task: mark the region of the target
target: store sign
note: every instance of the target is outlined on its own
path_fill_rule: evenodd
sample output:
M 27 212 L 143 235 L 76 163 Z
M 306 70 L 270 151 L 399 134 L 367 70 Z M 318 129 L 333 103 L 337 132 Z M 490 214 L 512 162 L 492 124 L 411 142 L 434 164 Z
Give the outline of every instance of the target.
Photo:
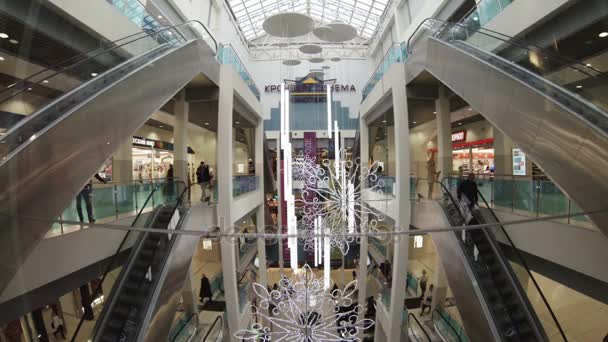
M 212 250 L 212 241 L 209 239 L 203 239 L 202 242 L 202 246 L 204 250 Z
M 423 236 L 417 235 L 415 236 L 414 237 L 414 248 L 422 248 L 424 240 L 423 241 Z
M 466 131 L 460 131 L 458 132 L 452 133 L 451 137 L 451 141 L 454 143 L 455 142 L 461 142 L 466 140 Z
M 156 141 L 138 137 L 133 137 L 132 139 L 132 143 L 133 145 L 149 147 L 154 147 Z
M 512 150 L 513 170 L 513 175 L 525 176 L 526 174 L 526 157 L 522 150 L 518 148 L 513 148 Z
M 336 92 L 356 92 L 356 87 L 351 84 L 330 84 L 331 91 Z M 280 93 L 280 84 L 275 85 L 264 85 L 265 93 Z M 294 84 L 285 87 L 292 92 L 300 90 L 298 86 Z M 321 92 L 324 89 L 320 89 Z

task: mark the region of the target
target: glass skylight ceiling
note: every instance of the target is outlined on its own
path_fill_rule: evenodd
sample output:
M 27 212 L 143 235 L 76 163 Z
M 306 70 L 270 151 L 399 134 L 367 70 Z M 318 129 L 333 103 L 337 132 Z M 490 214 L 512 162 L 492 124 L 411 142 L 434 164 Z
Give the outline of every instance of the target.
M 327 24 L 337 20 L 350 24 L 356 29 L 359 36 L 369 39 L 374 34 L 380 19 L 387 5 L 390 0 L 291 0 L 227 0 L 246 39 L 251 40 L 255 39 L 266 34 L 262 27 L 264 20 L 274 14 L 284 12 L 296 12 L 310 15 L 318 24 Z

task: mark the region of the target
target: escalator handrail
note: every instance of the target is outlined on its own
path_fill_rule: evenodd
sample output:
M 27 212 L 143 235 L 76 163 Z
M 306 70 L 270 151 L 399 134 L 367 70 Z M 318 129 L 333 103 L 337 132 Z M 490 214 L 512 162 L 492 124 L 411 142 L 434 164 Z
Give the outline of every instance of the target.
M 130 235 L 131 230 L 127 230 L 127 232 L 119 245 L 119 246 L 107 265 L 102 277 L 97 286 L 92 293 L 92 298 L 94 298 L 98 295 L 107 276 L 112 269 L 123 247 Z M 142 206 L 137 215 L 131 224 L 133 228 L 140 218 L 146 206 L 156 191 L 162 188 L 168 184 L 186 184 L 182 181 L 176 181 L 170 182 L 162 183 L 156 186 L 151 192 Z M 80 330 L 85 319 L 84 314 L 78 324 L 76 328 L 72 337 L 71 342 L 75 342 L 75 340 Z
M 421 323 L 413 313 L 409 313 L 408 315 L 408 327 L 409 325 L 410 320 L 409 318 L 412 317 L 416 323 L 420 328 L 424 334 L 427 339 L 428 342 L 431 342 L 431 340 L 428 334 Z
M 104 49 L 123 40 L 132 38 L 138 35 L 143 34 L 148 35 L 156 30 L 166 26 L 166 25 L 157 27 L 155 30 L 145 30 L 139 31 L 135 33 L 110 42 L 104 44 L 91 50 L 86 51 L 70 57 L 55 64 L 47 68 L 43 69 L 28 76 L 11 85 L 5 89 L 0 91 L 0 95 L 14 89 L 18 85 L 24 84 L 31 79 L 35 77 L 48 71 L 59 69 L 61 66 L 60 72 L 66 70 L 71 64 L 65 67 L 61 67 L 63 65 L 69 62 L 78 58 L 89 54 L 101 49 Z
M 434 321 L 433 317 L 435 316 L 435 313 L 439 316 L 441 320 L 445 322 L 446 325 L 450 327 L 450 328 L 454 333 L 456 337 L 457 337 L 459 342 L 463 342 L 462 338 L 458 332 L 456 330 L 450 323 L 450 322 L 445 319 L 445 318 L 438 309 L 434 309 L 431 315 L 432 320 Z
M 75 67 L 91 60 L 101 55 L 137 41 L 157 35 L 164 32 L 175 29 L 178 33 L 177 27 L 186 26 L 195 23 L 201 25 L 213 40 L 216 48 L 215 55 L 217 55 L 217 49 L 218 45 L 215 39 L 208 30 L 203 23 L 197 20 L 192 20 L 184 23 L 171 26 L 163 26 L 162 29 L 150 32 L 143 32 L 147 35 L 133 39 L 97 53 L 94 55 L 82 60 L 56 71 L 45 79 L 48 79 L 65 72 Z M 0 104 L 5 102 L 26 91 L 29 88 L 25 87 L 5 98 L 0 100 Z M 39 80 L 28 87 L 39 85 L 45 80 Z M 8 135 L 10 131 L 4 135 Z
M 202 340 L 202 342 L 205 342 L 207 338 L 218 321 L 221 321 L 223 326 L 223 316 L 219 314 L 210 326 L 207 332 L 204 336 Z
M 173 342 L 178 338 L 185 327 L 191 322 L 193 317 L 196 317 L 196 322 L 197 320 L 196 327 L 194 328 L 198 328 L 198 314 L 192 313 L 189 317 L 185 324 L 181 326 L 177 333 L 175 334 L 171 340 L 171 342 Z M 196 334 L 196 329 L 195 332 Z
M 597 75 L 592 75 L 584 70 L 590 70 L 603 76 L 605 75 L 605 73 L 593 67 L 588 66 L 584 63 L 567 57 L 559 55 L 549 50 L 523 41 L 499 32 L 484 28 L 478 27 L 473 27 L 457 22 L 447 21 L 430 17 L 432 18 L 427 18 L 421 22 L 413 33 L 408 39 L 406 46 L 406 50 L 408 54 L 412 54 L 411 43 L 410 45 L 412 39 L 423 26 L 426 22 L 433 21 L 448 25 L 457 26 L 466 29 L 474 30 L 479 33 L 502 41 L 506 43 L 514 45 L 526 50 L 536 52 L 555 59 L 566 66 L 584 73 L 590 77 L 599 78 Z M 582 70 L 571 65 L 577 65 L 582 68 Z M 501 38 L 494 35 L 502 36 Z
M 519 261 L 526 271 L 540 295 L 542 299 L 558 329 L 564 341 L 568 341 L 564 331 L 559 322 L 546 297 L 532 273 L 528 265 L 523 256 L 518 249 L 504 227 L 500 223 L 498 226 L 508 241 Z M 498 224 L 500 221 L 495 213 L 491 208 L 482 193 L 478 189 L 478 195 L 483 201 L 487 209 Z
M 492 238 L 485 229 L 481 229 L 483 234 L 485 235 L 503 270 L 507 273 L 507 277 L 509 281 L 514 288 L 517 296 L 521 301 L 523 305 L 526 316 L 537 324 L 532 326 L 537 336 L 543 336 L 543 332 L 537 328 L 539 323 L 542 327 L 542 325 L 532 313 L 530 310 L 531 305 L 527 299 L 522 293 L 524 291 L 515 279 L 515 275 L 513 273 L 504 257 L 495 244 Z M 440 185 L 445 195 L 450 198 L 451 202 L 455 207 L 463 220 L 465 226 L 466 224 L 466 219 L 464 215 L 461 211 L 461 207 L 457 204 L 456 199 L 453 198 L 453 194 L 449 190 L 442 182 L 437 181 Z M 465 258 L 469 259 L 469 258 L 465 252 Z M 458 239 L 460 245 L 463 242 Z M 446 176 L 443 180 L 449 179 Z M 482 296 L 486 297 L 485 292 Z

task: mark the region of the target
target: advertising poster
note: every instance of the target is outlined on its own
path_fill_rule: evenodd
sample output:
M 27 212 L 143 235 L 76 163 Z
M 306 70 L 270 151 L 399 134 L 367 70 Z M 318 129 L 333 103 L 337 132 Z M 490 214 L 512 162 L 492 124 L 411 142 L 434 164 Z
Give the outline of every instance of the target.
M 524 176 L 526 175 L 526 158 L 524 153 L 518 148 L 513 148 L 512 153 L 513 166 L 512 164 L 513 175 Z

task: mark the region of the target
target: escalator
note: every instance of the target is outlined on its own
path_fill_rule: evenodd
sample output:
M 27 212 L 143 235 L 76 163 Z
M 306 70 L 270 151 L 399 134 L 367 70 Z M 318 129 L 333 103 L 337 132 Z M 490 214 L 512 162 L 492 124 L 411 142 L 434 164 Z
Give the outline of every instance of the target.
M 495 216 L 488 216 L 489 206 L 482 211 L 478 210 L 469 211 L 467 207 L 460 202 L 442 183 L 443 197 L 440 203 L 451 226 L 462 226 L 491 223 L 498 224 L 498 228 L 470 229 L 453 232 L 456 241 L 468 266 L 481 295 L 482 301 L 489 312 L 491 319 L 500 341 L 547 341 L 556 339 L 568 341 L 549 304 L 522 257 L 518 259 L 525 270 L 525 277 L 532 280 L 534 287 L 521 288 L 520 277 L 514 271 L 509 261 L 505 256 L 494 235 L 494 230 L 500 231 L 508 240 L 508 235 Z M 449 280 L 451 271 L 446 268 Z M 517 251 L 516 247 L 512 245 L 513 250 Z M 548 336 L 547 329 L 552 335 Z
M 48 83 L 61 84 L 62 90 L 57 97 L 45 99 L 32 113 L 7 129 L 0 141 L 0 282 L 0 292 L 4 289 L 24 261 L 49 229 L 49 222 L 58 217 L 66 206 L 116 150 L 155 112 L 196 76 L 200 74 L 216 85 L 219 80 L 219 64 L 216 58 L 217 45 L 213 39 L 211 43 L 202 38 L 210 35 L 202 23 L 195 21 L 169 27 L 164 26 L 152 31 L 143 31 L 107 44 L 59 64 L 52 69 L 40 71 L 0 92 L 0 104 L 7 105 L 22 100 L 29 89 Z M 100 61 L 114 60 L 115 64 L 100 63 Z
M 608 166 L 608 96 L 596 86 L 592 89 L 586 89 L 571 77 L 562 76 L 569 74 L 580 75 L 576 79 L 589 81 L 585 84 L 608 85 L 608 75 L 589 65 L 567 59 L 552 52 L 492 31 L 434 19 L 426 19 L 413 36 L 424 44 L 408 43 L 412 74 L 423 69 L 460 96 L 526 153 L 570 198 L 574 200 L 604 234 L 608 236 L 608 213 L 606 206 L 605 195 L 608 191 L 608 178 L 604 176 Z M 518 55 L 520 59 L 500 57 L 503 50 L 508 51 L 509 56 Z
M 432 342 L 431 338 L 429 334 L 425 328 L 414 314 L 410 313 L 409 312 L 407 320 L 407 332 L 409 337 L 409 341 L 414 342 Z

